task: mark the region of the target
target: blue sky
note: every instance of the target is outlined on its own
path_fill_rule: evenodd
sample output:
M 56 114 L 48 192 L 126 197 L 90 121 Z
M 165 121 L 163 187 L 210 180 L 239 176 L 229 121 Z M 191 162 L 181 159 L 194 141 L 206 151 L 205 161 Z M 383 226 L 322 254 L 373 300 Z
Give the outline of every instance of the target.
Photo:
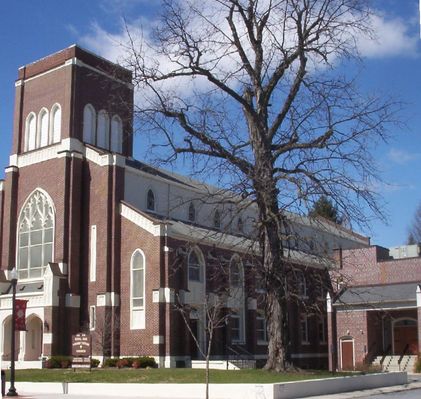
M 402 125 L 394 127 L 390 132 L 390 142 L 377 146 L 374 155 L 385 184 L 379 185 L 378 190 L 383 195 L 388 222 L 373 221 L 372 228 L 364 233 L 372 237 L 372 242 L 383 246 L 392 246 L 404 243 L 412 216 L 421 198 L 421 42 L 419 34 L 418 0 L 376 0 L 373 5 L 379 12 L 379 18 L 374 22 L 379 39 L 376 43 L 364 42 L 360 44 L 363 57 L 363 68 L 359 74 L 360 84 L 364 90 L 390 95 L 405 102 L 405 106 L 401 115 Z M 132 25 L 152 18 L 158 7 L 158 0 L 76 0 L 68 1 L 46 0 L 15 0 L 11 1 L 0 1 L 0 35 L 2 42 L 0 57 L 0 168 L 7 167 L 10 154 L 14 97 L 14 84 L 18 67 L 76 43 L 108 57 L 115 58 L 119 51 L 112 46 L 123 35 L 122 28 L 122 16 Z M 137 157 L 141 157 L 145 147 L 139 137 L 135 140 Z

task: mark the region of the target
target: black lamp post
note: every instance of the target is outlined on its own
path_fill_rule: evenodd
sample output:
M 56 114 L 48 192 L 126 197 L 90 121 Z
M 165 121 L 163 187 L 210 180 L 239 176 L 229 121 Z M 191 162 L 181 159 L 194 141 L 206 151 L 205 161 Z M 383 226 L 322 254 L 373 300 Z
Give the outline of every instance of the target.
M 12 290 L 12 310 L 11 345 L 11 357 L 10 380 L 10 387 L 8 392 L 6 396 L 18 396 L 14 385 L 15 383 L 15 347 L 16 343 L 15 336 L 15 329 L 16 307 L 16 295 L 17 277 L 17 273 L 16 268 L 13 268 L 10 274 Z

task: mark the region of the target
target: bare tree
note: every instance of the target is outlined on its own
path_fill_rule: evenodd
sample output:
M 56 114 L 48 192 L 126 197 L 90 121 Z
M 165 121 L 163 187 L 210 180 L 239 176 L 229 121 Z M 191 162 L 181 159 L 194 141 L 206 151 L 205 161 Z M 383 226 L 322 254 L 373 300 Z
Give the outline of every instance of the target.
M 168 161 L 174 161 L 183 154 L 195 170 L 215 175 L 215 171 L 220 171 L 220 184 L 252 201 L 257 209 L 257 226 L 262 262 L 261 271 L 267 284 L 266 305 L 269 341 L 267 369 L 282 370 L 288 367 L 285 275 L 288 261 L 284 255 L 282 235 L 289 223 L 287 210 L 307 214 L 306 206 L 321 195 L 332 198 L 338 209 L 348 219 L 364 225 L 367 221 L 365 209 L 381 217 L 378 199 L 373 189 L 377 176 L 370 152 L 371 145 L 385 138 L 385 127 L 393 120 L 397 105 L 387 99 L 361 95 L 352 78 L 343 75 L 345 62 L 358 61 L 357 35 L 371 35 L 370 26 L 371 12 L 365 0 L 163 0 L 162 17 L 152 35 L 143 35 L 140 39 L 129 31 L 127 66 L 134 70 L 134 81 L 139 89 L 137 114 L 142 132 L 154 132 L 159 156 Z
M 210 369 L 210 361 L 211 351 L 214 339 L 216 329 L 226 328 L 229 317 L 229 313 L 225 312 L 226 302 L 226 295 L 219 293 L 218 294 L 210 293 L 203 298 L 203 303 L 199 304 L 203 313 L 203 328 L 206 335 L 205 347 L 201 345 L 200 339 L 192 329 L 190 322 L 192 307 L 181 302 L 179 297 L 175 305 L 175 309 L 179 312 L 190 335 L 197 349 L 205 360 L 205 395 L 206 399 L 210 398 L 209 397 Z

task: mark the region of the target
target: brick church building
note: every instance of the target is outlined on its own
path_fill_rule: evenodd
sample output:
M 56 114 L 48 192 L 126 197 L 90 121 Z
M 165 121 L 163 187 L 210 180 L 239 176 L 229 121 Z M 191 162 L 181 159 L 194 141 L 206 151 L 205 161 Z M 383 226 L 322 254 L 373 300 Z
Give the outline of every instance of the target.
M 11 296 L 6 272 L 16 267 L 18 275 L 17 297 L 28 300 L 26 319 L 27 331 L 18 333 L 15 357 L 19 362 L 35 365 L 45 356 L 70 354 L 71 335 L 84 330 L 92 336 L 94 357 L 153 355 L 161 367 L 188 366 L 201 355 L 186 326 L 187 321 L 201 349 L 206 347 L 204 300 L 225 287 L 225 296 L 222 312 L 227 315 L 226 322 L 216 333 L 212 353 L 212 359 L 245 358 L 255 360 L 266 359 L 267 339 L 263 300 L 264 294 L 255 268 L 256 260 L 251 253 L 255 214 L 253 206 L 237 208 L 232 198 L 224 202 L 224 193 L 216 188 L 151 166 L 133 158 L 133 89 L 130 72 L 77 46 L 71 47 L 20 68 L 16 82 L 13 143 L 4 181 L 0 181 L 0 260 L 4 275 L 0 285 L 0 352 L 3 360 L 10 359 Z M 288 237 L 301 237 L 291 245 L 288 256 L 295 269 L 297 296 L 304 302 L 315 306 L 320 312 L 309 314 L 305 305 L 291 303 L 289 314 L 292 359 L 301 366 L 328 367 L 328 347 L 325 292 L 318 282 L 326 278 L 326 264 L 313 254 L 322 250 L 328 255 L 335 248 L 368 247 L 369 240 L 344 228 L 291 215 L 294 222 Z M 177 302 L 188 306 L 187 319 L 175 308 Z

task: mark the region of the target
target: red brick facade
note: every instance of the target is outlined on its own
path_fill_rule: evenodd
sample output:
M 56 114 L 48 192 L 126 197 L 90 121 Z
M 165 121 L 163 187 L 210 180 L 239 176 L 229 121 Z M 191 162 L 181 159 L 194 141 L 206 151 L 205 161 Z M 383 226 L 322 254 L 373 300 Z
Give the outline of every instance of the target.
M 38 191 L 50 205 L 54 214 L 54 230 L 52 260 L 46 267 L 44 278 L 20 280 L 18 296 L 31 298 L 27 310 L 42 322 L 42 342 L 37 355 L 24 353 L 25 360 L 35 360 L 42 356 L 70 353 L 71 334 L 89 330 L 93 340 L 93 354 L 97 356 L 127 356 L 146 355 L 155 356 L 162 366 L 187 365 L 198 354 L 185 322 L 174 304 L 196 295 L 193 291 L 203 289 L 203 295 L 229 288 L 230 261 L 237 252 L 243 265 L 245 286 L 241 301 L 234 306 L 244 310 L 244 328 L 242 339 L 233 342 L 234 322 L 231 318 L 215 332 L 212 357 L 220 358 L 240 356 L 264 360 L 267 350 L 267 343 L 258 341 L 259 315 L 264 308 L 264 294 L 256 285 L 256 271 L 246 249 L 215 245 L 212 240 L 199 240 L 193 234 L 186 238 L 171 232 L 171 225 L 181 222 L 139 209 L 126 201 L 127 182 L 126 173 L 132 152 L 133 91 L 130 72 L 74 46 L 20 69 L 16 86 L 16 102 L 14 114 L 14 136 L 11 162 L 0 190 L 0 257 L 2 270 L 19 267 L 20 229 L 19 220 L 30 196 Z M 333 328 L 332 317 L 321 324 L 320 319 L 325 317 L 325 300 L 313 282 L 328 278 L 325 271 L 296 265 L 297 269 L 303 269 L 309 282 L 306 297 L 298 304 L 291 301 L 288 313 L 290 329 L 290 350 L 294 363 L 303 367 L 327 367 L 329 347 L 326 336 Z M 104 110 L 109 116 L 118 115 L 122 122 L 122 145 L 120 153 L 85 141 L 86 124 L 84 112 L 88 103 L 97 111 Z M 38 136 L 35 149 L 27 150 L 31 129 L 27 118 L 31 113 L 39 117 L 43 109 L 52 110 L 58 103 L 61 111 L 61 141 L 42 146 Z M 142 254 L 144 279 L 142 309 L 135 315 L 132 309 L 132 259 L 137 250 Z M 393 264 L 384 272 L 374 270 L 377 259 L 370 248 L 364 252 L 373 268 L 367 276 L 367 263 L 353 263 L 352 275 L 361 276 L 361 281 L 394 280 Z M 194 244 L 203 257 L 202 272 L 207 278 L 195 288 L 190 286 L 187 259 Z M 182 183 L 139 168 L 138 175 L 151 180 L 164 179 L 164 184 L 186 190 Z M 367 333 L 362 312 L 361 319 L 352 323 L 352 334 Z M 301 317 L 309 308 L 313 309 L 307 319 L 307 332 L 303 335 Z M 0 308 L 0 318 L 4 323 L 10 315 L 10 307 Z M 229 297 L 220 312 L 229 315 L 232 307 Z M 139 196 L 145 196 L 147 188 L 139 185 L 136 189 Z M 346 316 L 337 314 L 338 322 L 346 328 Z M 191 299 L 192 313 L 200 311 L 200 306 Z M 365 345 L 362 340 L 356 348 L 359 354 Z M 37 134 L 42 129 L 38 119 Z M 94 121 L 94 131 L 100 122 Z M 195 323 L 189 314 L 189 323 Z M 337 336 L 345 334 L 341 329 Z

